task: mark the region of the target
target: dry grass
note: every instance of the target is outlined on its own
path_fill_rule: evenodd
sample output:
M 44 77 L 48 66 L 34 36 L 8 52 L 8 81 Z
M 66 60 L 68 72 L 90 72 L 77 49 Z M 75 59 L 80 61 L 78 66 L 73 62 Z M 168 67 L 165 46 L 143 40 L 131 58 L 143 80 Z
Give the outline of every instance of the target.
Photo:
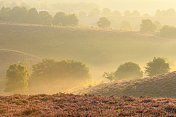
M 84 89 L 78 93 L 85 93 L 97 95 L 109 96 L 113 95 L 116 96 L 123 96 L 123 95 L 139 97 L 140 96 L 160 97 L 170 97 L 175 98 L 176 96 L 176 72 L 172 72 L 172 73 L 165 74 L 157 76 L 134 80 L 117 82 L 101 84 L 92 88 Z
M 20 62 L 24 62 L 29 65 L 32 64 L 33 64 L 39 61 L 41 59 L 39 58 L 34 56 L 21 52 L 12 50 L 0 49 L 0 68 L 1 66 L 0 71 L 0 78 L 4 78 L 5 76 L 6 70 L 8 69 L 9 65 L 18 63 Z

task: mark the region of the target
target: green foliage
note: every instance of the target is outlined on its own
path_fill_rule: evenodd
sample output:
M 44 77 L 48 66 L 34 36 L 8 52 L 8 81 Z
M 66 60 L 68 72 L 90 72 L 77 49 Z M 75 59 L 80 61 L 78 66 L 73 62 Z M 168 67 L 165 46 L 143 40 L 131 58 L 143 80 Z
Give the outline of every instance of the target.
M 157 30 L 157 26 L 149 19 L 144 19 L 146 20 L 142 20 L 142 24 L 140 26 L 140 31 L 144 33 L 153 33 Z
M 50 84 L 54 82 L 58 84 L 60 83 L 61 84 L 65 81 L 69 83 L 70 81 L 73 82 L 73 81 L 78 83 L 80 81 L 84 81 L 89 80 L 90 76 L 89 74 L 89 70 L 86 66 L 86 65 L 82 63 L 77 61 L 69 60 L 56 61 L 49 59 L 44 59 L 42 62 L 37 64 L 33 66 L 33 70 L 32 77 L 30 82 L 35 85 L 39 84 L 37 83 L 46 84 Z
M 168 64 L 164 58 L 157 57 L 159 58 L 154 57 L 154 59 L 152 61 L 148 62 L 146 67 L 145 68 L 145 72 L 148 76 L 152 76 L 160 74 L 168 73 L 170 69 L 169 64 L 169 62 Z
M 6 74 L 7 82 L 5 90 L 6 92 L 21 93 L 22 93 L 27 89 L 28 85 L 29 74 L 26 67 L 24 65 L 20 64 L 12 64 L 14 65 L 10 65 L 8 69 Z
M 131 62 L 126 62 L 128 63 L 123 63 L 125 64 L 120 65 L 114 74 L 115 78 L 115 80 L 130 79 L 140 78 L 143 77 L 143 71 L 142 73 L 141 69 L 138 64 Z
M 98 27 L 103 28 L 105 28 L 110 27 L 111 23 L 106 17 L 101 17 L 97 23 Z

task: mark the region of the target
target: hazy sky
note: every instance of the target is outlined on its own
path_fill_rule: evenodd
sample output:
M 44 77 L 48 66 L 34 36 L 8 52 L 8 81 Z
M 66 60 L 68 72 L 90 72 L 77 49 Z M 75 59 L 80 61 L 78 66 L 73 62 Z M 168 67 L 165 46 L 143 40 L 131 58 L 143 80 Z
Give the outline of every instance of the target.
M 31 2 L 36 1 L 34 2 L 40 1 L 44 2 L 46 1 L 65 2 L 92 2 L 98 4 L 99 4 L 100 7 L 107 7 L 112 9 L 123 10 L 138 10 L 146 12 L 153 12 L 157 10 L 158 9 L 164 9 L 175 8 L 176 10 L 176 0 L 8 0 L 11 1 L 29 1 Z M 0 0 L 1 1 L 9 1 L 7 0 Z
M 142 10 L 146 12 L 152 12 L 156 10 L 157 9 L 161 9 L 176 8 L 176 0 L 56 0 L 61 2 L 62 1 L 72 2 L 76 1 L 74 2 L 81 1 L 88 2 L 92 2 L 100 4 L 100 6 L 104 7 L 108 7 L 114 9 L 125 10 L 129 9 L 138 10 Z
M 176 0 L 96 0 L 96 2 L 100 4 L 101 6 L 106 7 L 110 7 L 114 9 L 119 9 L 123 10 L 130 9 L 139 10 L 137 9 L 141 10 L 144 10 L 145 12 L 149 11 L 147 12 L 155 11 L 157 9 L 161 9 L 176 8 Z M 93 1 L 95 2 L 95 0 L 89 0 L 93 2 Z M 81 1 L 85 1 L 87 0 L 83 0 Z

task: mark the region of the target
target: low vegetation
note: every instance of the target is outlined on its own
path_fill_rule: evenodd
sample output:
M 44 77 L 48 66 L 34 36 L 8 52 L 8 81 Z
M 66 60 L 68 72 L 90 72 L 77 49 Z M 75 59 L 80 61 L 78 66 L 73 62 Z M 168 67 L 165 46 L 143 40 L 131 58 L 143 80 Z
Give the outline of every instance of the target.
M 70 94 L 62 94 L 46 95 L 42 94 L 44 95 L 29 95 L 31 96 L 24 95 L 2 96 L 0 96 L 0 115 L 3 116 L 11 116 L 15 117 L 24 116 L 34 117 L 39 116 L 49 116 L 47 117 L 65 116 L 115 116 L 113 115 L 120 116 L 173 116 L 176 114 L 175 112 L 176 108 L 174 104 L 176 100 L 176 99 L 166 98 L 153 98 L 141 96 L 142 97 L 137 98 L 125 96 L 121 97 L 117 97 L 113 96 L 109 97 L 98 96 L 88 95 L 83 96 Z
M 83 89 L 74 93 L 81 94 L 89 94 L 105 96 L 113 96 L 111 95 L 118 96 L 125 96 L 123 95 L 130 96 L 138 97 L 142 96 L 159 97 L 166 97 L 175 98 L 176 96 L 175 90 L 176 90 L 175 84 L 176 80 L 176 72 L 170 72 L 172 73 L 163 74 L 151 77 L 147 77 L 139 79 L 132 80 L 128 80 L 117 82 L 103 83 L 93 87 Z
M 30 84 L 30 89 L 33 88 L 40 90 L 46 92 L 44 93 L 51 91 L 55 92 L 59 92 L 60 89 L 67 89 L 83 85 L 86 81 L 89 81 L 91 77 L 89 72 L 89 68 L 84 64 L 78 61 L 71 60 L 67 60 L 57 61 L 50 59 L 44 59 L 43 61 L 35 65 L 33 65 L 33 71 L 29 82 Z

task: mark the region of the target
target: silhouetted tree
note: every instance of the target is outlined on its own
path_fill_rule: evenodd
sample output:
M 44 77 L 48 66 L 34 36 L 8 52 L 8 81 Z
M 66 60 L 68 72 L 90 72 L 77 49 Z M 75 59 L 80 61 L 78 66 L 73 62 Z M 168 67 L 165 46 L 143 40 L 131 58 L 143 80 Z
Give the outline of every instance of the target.
M 33 72 L 31 78 L 30 83 L 32 86 L 36 86 L 39 84 L 46 86 L 49 85 L 58 85 L 66 82 L 71 85 L 70 86 L 75 83 L 80 84 L 78 83 L 84 81 L 89 80 L 90 76 L 89 74 L 89 70 L 86 66 L 86 65 L 80 62 L 71 60 L 56 61 L 48 59 L 44 59 L 42 62 L 37 64 L 33 66 Z M 70 84 L 71 82 L 72 84 Z
M 106 17 L 101 17 L 97 23 L 98 27 L 103 28 L 105 28 L 110 27 L 111 23 Z
M 29 8 L 28 14 L 28 18 L 27 22 L 33 24 L 39 24 L 39 15 L 37 10 L 35 9 L 37 8 L 31 8 L 30 10 Z
M 9 21 L 10 19 L 9 12 L 10 14 L 11 9 L 9 8 L 2 7 L 2 9 L 0 11 L 0 20 L 5 21 Z
M 164 37 L 175 38 L 176 36 L 176 27 L 170 26 L 169 26 L 166 25 L 162 27 L 160 31 L 160 36 Z
M 66 14 L 63 12 L 57 12 L 53 19 L 53 24 L 56 25 L 60 25 L 61 26 L 65 24 L 65 20 Z
M 14 7 L 11 11 L 10 9 L 9 15 L 10 21 L 18 23 L 25 23 L 27 20 L 27 9 L 23 7 Z
M 132 79 L 139 78 L 143 77 L 143 71 L 142 73 L 141 69 L 138 64 L 132 62 L 128 62 L 126 63 L 125 63 L 119 66 L 115 73 L 114 72 L 115 80 Z
M 155 24 L 150 20 L 148 19 L 144 19 L 146 20 L 142 20 L 142 24 L 140 26 L 140 31 L 144 33 L 154 33 L 155 32 L 157 28 Z
M 64 25 L 65 26 L 74 26 L 78 25 L 79 20 L 78 19 L 75 14 L 69 14 L 71 15 L 67 15 L 65 18 L 66 22 Z
M 67 26 L 73 26 L 78 25 L 78 21 L 79 22 L 77 17 L 75 17 L 77 16 L 73 14 L 67 15 L 63 12 L 60 12 L 56 13 L 56 14 L 53 19 L 53 23 L 54 25 Z
M 154 57 L 154 59 L 152 61 L 148 62 L 146 67 L 145 68 L 145 72 L 148 76 L 152 76 L 160 74 L 168 73 L 170 69 L 169 64 L 169 62 L 168 64 L 164 58 L 157 57 L 159 58 Z
M 39 14 L 39 20 L 40 24 L 47 25 L 51 25 L 52 23 L 52 16 L 46 11 L 40 11 Z
M 26 67 L 24 65 L 20 64 L 12 64 L 14 65 L 10 65 L 8 69 L 6 74 L 7 82 L 5 90 L 6 92 L 21 93 L 25 93 L 23 92 L 27 89 L 28 85 L 29 74 Z

